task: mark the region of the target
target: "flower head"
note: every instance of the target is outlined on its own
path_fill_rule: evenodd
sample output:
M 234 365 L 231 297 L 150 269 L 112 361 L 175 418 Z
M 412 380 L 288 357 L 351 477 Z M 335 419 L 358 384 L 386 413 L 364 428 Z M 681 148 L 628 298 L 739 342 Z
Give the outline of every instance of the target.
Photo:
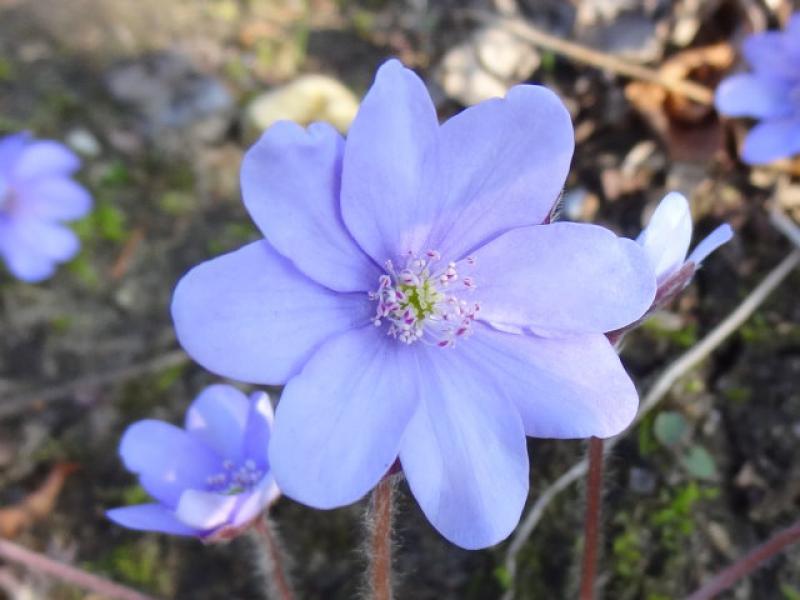
M 620 340 L 625 333 L 633 329 L 643 321 L 652 313 L 670 303 L 691 281 L 696 271 L 710 254 L 732 238 L 734 230 L 727 224 L 720 225 L 701 241 L 687 257 L 693 229 L 691 213 L 688 201 L 681 193 L 671 192 L 664 197 L 657 206 L 644 230 L 638 236 L 637 241 L 645 251 L 657 282 L 657 291 L 651 307 L 641 319 L 620 329 L 606 333 L 610 340 L 615 343 Z
M 208 387 L 193 402 L 186 415 L 184 430 L 158 420 L 144 420 L 131 425 L 124 434 L 120 446 L 120 454 L 127 468 L 139 476 L 141 485 L 158 502 L 108 510 L 108 517 L 119 524 L 132 529 L 164 532 L 176 535 L 196 536 L 206 540 L 224 539 L 234 536 L 248 525 L 280 495 L 270 469 L 267 450 L 272 422 L 272 409 L 266 393 L 255 393 L 249 398 L 234 387 L 219 384 Z
M 78 237 L 60 222 L 77 219 L 85 215 L 91 208 L 91 197 L 84 188 L 71 179 L 71 175 L 80 167 L 80 162 L 76 155 L 60 143 L 46 140 L 33 141 L 28 134 L 21 133 L 0 138 L 0 255 L 13 275 L 24 281 L 35 282 L 51 277 L 57 264 L 71 259 L 79 249 Z
M 440 125 L 425 86 L 414 73 L 393 60 L 381 66 L 345 141 L 332 127 L 317 122 L 306 129 L 287 121 L 273 125 L 245 156 L 242 172 L 243 202 L 266 238 L 196 267 L 180 281 L 171 306 L 178 337 L 189 353 L 209 370 L 240 380 L 285 385 L 278 409 L 269 455 L 278 484 L 288 496 L 315 507 L 330 508 L 355 502 L 374 486 L 398 458 L 413 493 L 429 520 L 447 538 L 465 548 L 482 548 L 504 539 L 517 523 L 528 492 L 528 460 L 525 435 L 562 438 L 615 435 L 631 423 L 639 402 L 636 391 L 604 333 L 639 319 L 654 299 L 655 280 L 642 247 L 595 225 L 546 222 L 564 184 L 574 147 L 570 116 L 555 94 L 539 86 L 518 85 L 503 99 L 493 99 L 470 108 Z
M 688 264 L 692 264 L 692 272 L 714 251 L 732 238 L 733 232 L 728 224 L 720 225 L 698 244 L 690 255 L 688 252 L 693 230 L 692 219 L 688 201 L 681 193 L 673 192 L 666 195 L 659 204 L 650 219 L 648 224 L 636 240 L 645 250 L 660 287 Z
M 800 152 L 800 13 L 795 13 L 783 32 L 770 31 L 750 36 L 745 40 L 742 49 L 745 58 L 752 68 L 752 72 L 737 74 L 725 79 L 717 89 L 715 103 L 719 112 L 730 117 L 752 117 L 762 121 L 747 134 L 742 151 L 742 157 L 745 162 L 753 164 L 767 163 L 777 159 L 789 157 Z

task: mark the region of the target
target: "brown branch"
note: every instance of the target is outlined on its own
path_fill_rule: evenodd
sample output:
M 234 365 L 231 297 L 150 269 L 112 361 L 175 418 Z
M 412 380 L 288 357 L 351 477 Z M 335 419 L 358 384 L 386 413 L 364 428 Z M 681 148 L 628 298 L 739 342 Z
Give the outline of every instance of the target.
M 92 574 L 72 566 L 54 560 L 44 555 L 32 551 L 10 541 L 0 539 L 0 558 L 23 565 L 32 571 L 43 573 L 60 580 L 113 600 L 155 600 L 153 596 L 148 596 L 104 578 Z
M 762 566 L 765 562 L 791 545 L 800 542 L 800 520 L 794 524 L 778 533 L 761 545 L 757 547 L 733 564 L 721 572 L 705 585 L 690 595 L 686 600 L 710 600 L 733 585 L 733 584 Z
M 547 33 L 519 19 L 503 18 L 484 11 L 467 10 L 463 13 L 476 20 L 489 25 L 499 25 L 517 37 L 533 45 L 564 56 L 572 60 L 626 77 L 655 84 L 698 103 L 709 106 L 713 105 L 714 97 L 713 91 L 702 85 L 685 79 L 669 77 L 657 70 L 646 67 Z

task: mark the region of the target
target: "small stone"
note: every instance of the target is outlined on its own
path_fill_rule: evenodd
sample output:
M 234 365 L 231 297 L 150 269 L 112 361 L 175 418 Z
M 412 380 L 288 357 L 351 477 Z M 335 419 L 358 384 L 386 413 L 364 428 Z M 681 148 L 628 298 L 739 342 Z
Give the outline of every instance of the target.
M 101 148 L 97 138 L 88 130 L 84 128 L 76 128 L 67 133 L 65 140 L 70 147 L 78 153 L 89 158 L 93 158 L 99 155 Z
M 253 99 L 245 109 L 245 134 L 248 141 L 254 140 L 270 126 L 280 120 L 290 120 L 306 125 L 314 121 L 327 121 L 343 133 L 347 131 L 358 110 L 359 102 L 355 95 L 338 80 L 322 75 L 312 74 L 302 76 L 287 84 L 264 93 Z
M 536 49 L 500 25 L 493 25 L 478 30 L 466 41 L 454 47 L 447 52 L 435 72 L 434 77 L 447 96 L 456 100 L 465 105 L 472 105 L 493 97 L 503 97 L 511 86 L 527 79 L 540 64 L 540 58 Z
M 146 137 L 163 140 L 165 134 L 174 133 L 186 134 L 199 141 L 214 142 L 221 138 L 231 124 L 235 107 L 233 97 L 227 89 L 217 78 L 200 72 L 184 57 L 175 53 L 163 52 L 119 64 L 106 73 L 106 83 L 114 98 L 134 109 L 137 114 L 139 127 Z

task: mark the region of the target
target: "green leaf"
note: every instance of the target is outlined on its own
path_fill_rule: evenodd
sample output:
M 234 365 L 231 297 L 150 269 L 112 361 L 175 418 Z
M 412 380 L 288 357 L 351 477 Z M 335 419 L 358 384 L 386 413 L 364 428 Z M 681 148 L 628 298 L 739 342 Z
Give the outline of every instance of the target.
M 710 480 L 715 480 L 717 477 L 717 471 L 716 464 L 712 456 L 704 447 L 697 445 L 692 445 L 682 458 L 683 465 L 691 475 L 699 479 Z
M 665 446 L 672 447 L 677 445 L 684 440 L 689 431 L 689 427 L 687 421 L 680 413 L 672 411 L 665 411 L 658 414 L 654 422 L 654 434 L 658 441 Z

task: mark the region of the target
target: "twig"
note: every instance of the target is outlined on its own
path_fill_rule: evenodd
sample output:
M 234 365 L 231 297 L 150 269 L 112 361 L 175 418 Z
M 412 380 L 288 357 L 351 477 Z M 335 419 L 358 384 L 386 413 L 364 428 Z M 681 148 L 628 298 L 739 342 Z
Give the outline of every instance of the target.
M 794 543 L 800 542 L 800 521 L 776 534 L 767 541 L 750 552 L 720 573 L 705 585 L 690 595 L 686 600 L 710 600 L 730 587 L 739 580 L 748 575 L 761 566 L 766 561 Z
M 72 566 L 54 560 L 44 555 L 34 552 L 7 540 L 0 539 L 0 557 L 8 561 L 21 564 L 33 571 L 40 572 L 113 600 L 155 600 L 153 596 L 148 596 L 104 578 L 91 574 Z
M 367 522 L 369 535 L 367 550 L 369 563 L 368 582 L 368 591 L 370 600 L 391 600 L 393 596 L 392 567 L 392 542 L 391 538 L 394 486 L 393 475 L 387 475 L 378 484 L 372 494 Z
M 259 568 L 263 568 L 266 581 L 269 588 L 275 591 L 270 597 L 274 596 L 282 600 L 294 600 L 294 594 L 287 573 L 282 549 L 272 525 L 266 515 L 256 520 L 254 529 L 259 537 L 259 547 L 264 550 Z
M 770 211 L 770 220 L 775 227 L 790 241 L 798 248 L 800 248 L 800 229 L 779 207 L 776 203 Z
M 800 263 L 800 248 L 787 255 L 759 284 L 742 302 L 739 306 L 697 344 L 674 361 L 658 378 L 642 401 L 634 425 L 647 415 L 670 390 L 676 381 L 702 361 L 743 324 L 778 286 Z M 538 523 L 547 507 L 558 494 L 583 476 L 587 472 L 588 462 L 583 458 L 544 490 L 516 531 L 507 551 L 505 567 L 512 582 L 516 572 L 516 559 Z M 622 437 L 606 440 L 604 451 L 608 453 Z M 503 596 L 504 600 L 510 600 L 513 596 L 513 588 Z
M 86 376 L 72 381 L 38 390 L 23 393 L 13 397 L 0 398 L 0 419 L 16 415 L 28 410 L 33 406 L 48 404 L 64 398 L 71 397 L 83 390 L 100 387 L 135 378 L 150 373 L 156 372 L 186 363 L 189 359 L 183 351 L 175 350 L 136 364 Z
M 464 13 L 474 19 L 487 24 L 499 24 L 512 34 L 533 45 L 562 55 L 570 59 L 601 69 L 610 71 L 622 76 L 655 84 L 703 105 L 713 105 L 714 97 L 713 91 L 702 85 L 682 78 L 671 78 L 658 71 L 582 45 L 554 36 L 518 19 L 507 19 L 482 11 L 468 10 Z
M 602 506 L 603 454 L 603 440 L 592 436 L 589 441 L 588 460 L 588 471 L 586 495 L 586 507 L 584 533 L 584 543 L 582 569 L 579 600 L 593 600 L 599 541 Z

